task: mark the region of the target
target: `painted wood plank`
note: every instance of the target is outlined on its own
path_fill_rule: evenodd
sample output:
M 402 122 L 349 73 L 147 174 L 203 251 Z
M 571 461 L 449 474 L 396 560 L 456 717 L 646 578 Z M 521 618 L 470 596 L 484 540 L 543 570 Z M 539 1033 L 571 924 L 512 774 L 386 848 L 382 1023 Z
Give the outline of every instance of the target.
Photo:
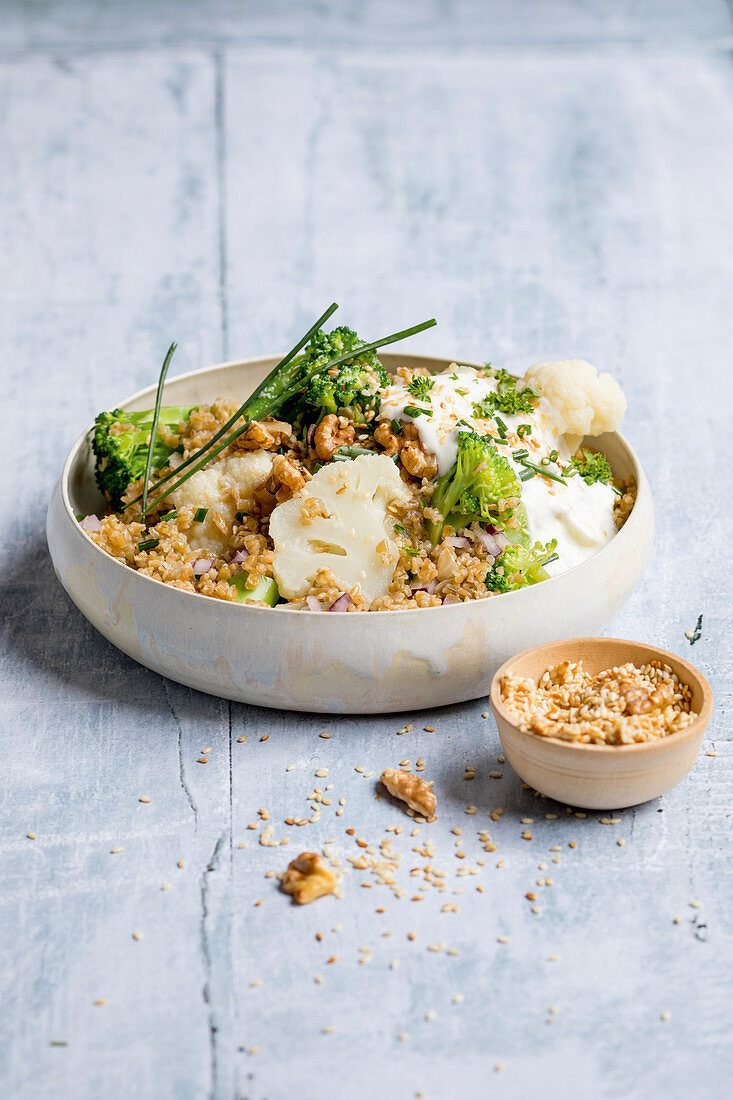
M 384 20 L 424 19 L 395 5 L 367 10 L 359 56 L 315 45 L 233 48 L 217 59 L 205 49 L 112 50 L 56 59 L 24 57 L 0 64 L 0 240 L 4 262 L 0 354 L 7 396 L 23 412 L 10 449 L 18 458 L 19 498 L 3 502 L 2 638 L 3 1021 L 0 1079 L 8 1096 L 288 1098 L 294 1095 L 401 1098 L 532 1094 L 618 1097 L 726 1096 L 731 1068 L 726 1024 L 730 882 L 724 871 L 729 843 L 730 587 L 720 548 L 730 541 L 713 467 L 727 428 L 731 219 L 730 70 L 721 57 L 522 55 L 455 59 L 448 50 L 466 39 L 465 5 L 442 5 L 428 55 L 370 53 L 366 37 L 384 35 Z M 629 396 L 628 432 L 652 477 L 660 524 L 655 561 L 612 632 L 656 641 L 694 659 L 713 678 L 719 709 L 703 755 L 687 781 L 669 796 L 606 825 L 534 796 L 500 761 L 496 731 L 483 702 L 395 718 L 334 719 L 232 706 L 163 681 L 121 655 L 86 625 L 58 588 L 42 547 L 43 509 L 56 469 L 74 434 L 97 409 L 149 380 L 172 334 L 182 341 L 178 370 L 228 353 L 247 355 L 285 346 L 334 295 L 362 332 L 375 332 L 436 311 L 441 327 L 414 343 L 425 350 L 487 357 L 513 368 L 547 356 L 583 355 L 619 375 Z M 389 837 L 401 858 L 394 879 L 404 898 L 345 861 L 343 895 L 299 910 L 278 892 L 274 873 L 303 848 L 319 849 L 328 840 L 342 862 Z M 381 767 L 422 756 L 439 796 L 439 820 L 411 837 L 412 822 L 375 787 Z M 115 6 L 54 9 L 31 44 L 100 45 L 110 27 L 131 42 Z M 678 29 L 721 8 L 676 4 L 642 9 Z M 566 34 L 581 38 L 603 9 L 566 7 Z M 306 813 L 316 784 L 330 802 L 308 826 L 286 826 L 284 818 Z M 201 25 L 183 6 L 177 31 L 158 4 L 149 21 L 184 36 Z M 446 876 L 416 903 L 426 862 Z M 233 16 L 211 11 L 209 39 L 229 33 Z M 684 634 L 704 611 L 703 638 L 691 651 Z M 334 11 L 305 4 L 304 27 Z M 487 17 L 476 24 L 485 43 L 498 34 Z M 268 824 L 287 845 L 263 846 Z M 637 8 L 616 16 L 628 33 Z M 435 852 L 415 853 L 430 836 Z
M 198 45 L 262 44 L 301 45 L 304 41 L 316 47 L 473 51 L 497 46 L 503 49 L 565 45 L 585 48 L 589 43 L 636 48 L 650 42 L 694 49 L 694 42 L 722 44 L 731 34 L 731 12 L 724 0 L 648 0 L 633 4 L 609 4 L 599 0 L 526 0 L 521 5 L 499 0 L 319 0 L 256 0 L 245 3 L 211 0 L 205 5 L 193 0 L 105 0 L 36 0 L 32 5 L 20 0 L 8 0 L 3 9 L 0 49 L 115 48 L 142 45 L 169 45 L 183 42 Z

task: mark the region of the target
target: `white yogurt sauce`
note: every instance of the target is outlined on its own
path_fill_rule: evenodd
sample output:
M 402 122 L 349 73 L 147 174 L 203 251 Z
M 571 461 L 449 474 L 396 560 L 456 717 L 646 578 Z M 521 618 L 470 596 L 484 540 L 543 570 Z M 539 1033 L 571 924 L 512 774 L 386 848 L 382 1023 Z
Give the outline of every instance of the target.
M 472 406 L 498 387 L 496 380 L 468 367 L 456 365 L 433 377 L 435 383 L 429 394 L 430 401 L 412 396 L 402 378 L 395 378 L 384 394 L 380 410 L 380 419 L 394 419 L 414 423 L 424 451 L 437 457 L 440 476 L 448 472 L 456 461 L 459 431 L 467 424 L 482 434 L 491 434 L 501 454 L 505 456 L 518 474 L 526 468 L 512 458 L 512 451 L 527 449 L 529 460 L 537 465 L 555 449 L 562 464 L 572 456 L 551 404 L 543 397 L 532 414 L 497 414 L 507 427 L 507 444 L 501 443 L 495 418 L 478 419 Z M 526 507 L 531 540 L 544 543 L 556 538 L 558 559 L 547 566 L 548 574 L 555 576 L 594 556 L 617 532 L 613 514 L 614 494 L 610 486 L 600 483 L 589 485 L 579 476 L 568 477 L 564 485 L 538 475 L 520 484 L 522 501 Z M 515 433 L 519 425 L 529 423 L 533 429 L 530 435 L 521 440 Z M 423 409 L 425 413 L 414 418 L 405 412 L 405 406 Z M 551 472 L 562 473 L 557 464 L 552 463 L 546 468 Z

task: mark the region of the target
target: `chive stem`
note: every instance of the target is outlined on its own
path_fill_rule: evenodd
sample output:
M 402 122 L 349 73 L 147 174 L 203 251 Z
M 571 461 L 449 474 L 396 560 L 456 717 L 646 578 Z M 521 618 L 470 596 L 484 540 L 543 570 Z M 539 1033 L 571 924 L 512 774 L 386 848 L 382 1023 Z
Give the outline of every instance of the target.
M 544 477 L 564 485 L 567 484 L 566 480 L 554 473 L 525 459 L 521 459 L 521 464 L 527 468 Z
M 282 367 L 288 364 L 333 313 L 338 307 L 337 303 L 332 303 L 328 308 L 301 339 L 296 344 L 283 359 L 279 361 L 263 381 L 230 418 L 215 434 L 209 441 L 186 459 L 174 470 L 159 480 L 156 484 L 156 489 L 177 477 L 181 471 L 187 468 L 210 449 L 238 420 L 247 406 L 258 397 L 265 386 Z M 142 493 L 126 504 L 126 508 L 140 500 Z M 145 500 L 143 506 L 143 515 L 145 515 Z M 248 421 L 244 430 L 250 425 Z
M 164 360 L 159 377 L 155 404 L 150 433 L 144 477 L 142 496 L 142 514 L 144 518 L 147 513 L 148 486 L 156 442 L 159 418 L 165 380 L 172 357 L 177 347 L 175 340 L 170 346 Z
M 197 454 L 202 456 L 179 478 L 167 489 L 156 497 L 156 504 L 178 488 L 195 473 L 213 459 L 247 430 L 251 421 L 248 420 L 226 439 L 211 449 L 211 444 L 222 435 L 226 427 L 220 430 Z M 433 326 L 437 323 L 434 318 L 368 344 L 359 345 L 348 352 L 325 363 L 317 373 L 322 374 L 334 366 L 370 351 L 405 338 Z M 232 419 L 233 420 L 252 404 L 263 391 L 283 364 L 290 360 L 310 336 L 310 332 L 281 363 L 277 365 L 264 381 L 244 403 Z M 295 394 L 303 385 L 299 379 L 278 396 L 278 406 Z M 172 475 L 167 475 L 155 485 L 156 491 L 160 485 L 169 480 Z M 174 472 L 178 475 L 184 463 Z M 312 332 L 321 324 L 320 318 Z M 324 316 L 330 316 L 332 309 Z M 192 456 L 191 461 L 197 456 Z

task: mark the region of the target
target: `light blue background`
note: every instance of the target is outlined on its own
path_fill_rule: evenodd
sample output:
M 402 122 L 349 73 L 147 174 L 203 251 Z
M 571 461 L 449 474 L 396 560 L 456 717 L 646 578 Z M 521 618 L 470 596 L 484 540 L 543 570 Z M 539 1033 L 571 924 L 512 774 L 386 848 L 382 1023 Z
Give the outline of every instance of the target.
M 6 405 L 2 539 L 2 997 L 1 1092 L 5 1098 L 401 1100 L 499 1097 L 720 1098 L 731 1094 L 730 578 L 729 469 L 733 227 L 731 9 L 721 0 L 526 0 L 370 0 L 238 3 L 6 0 L 0 16 L 0 362 Z M 539 358 L 585 357 L 617 376 L 630 400 L 624 429 L 642 457 L 655 494 L 659 528 L 651 567 L 610 632 L 661 644 L 697 662 L 715 686 L 717 712 L 697 767 L 677 790 L 605 827 L 596 812 L 580 819 L 526 791 L 497 759 L 498 735 L 483 702 L 395 719 L 302 717 L 227 704 L 165 681 L 120 654 L 83 621 L 55 580 L 43 537 L 45 505 L 68 446 L 96 412 L 155 379 L 166 346 L 180 342 L 173 371 L 287 348 L 334 297 L 344 319 L 371 337 L 436 314 L 440 326 L 412 341 L 412 349 L 485 359 L 518 371 Z M 265 874 L 331 837 L 337 857 L 357 854 L 356 836 L 376 847 L 405 816 L 374 796 L 381 768 L 423 755 L 439 799 L 438 822 L 394 839 L 402 899 L 358 870 L 346 876 L 342 897 L 295 909 Z M 288 829 L 284 817 L 308 815 L 307 793 L 333 782 L 320 822 Z M 447 891 L 412 903 L 425 862 L 446 873 Z M 258 845 L 258 808 L 267 811 L 283 848 Z M 704 613 L 703 639 L 691 650 L 685 634 Z M 497 852 L 483 852 L 476 831 L 489 827 Z M 433 858 L 412 851 L 430 835 Z

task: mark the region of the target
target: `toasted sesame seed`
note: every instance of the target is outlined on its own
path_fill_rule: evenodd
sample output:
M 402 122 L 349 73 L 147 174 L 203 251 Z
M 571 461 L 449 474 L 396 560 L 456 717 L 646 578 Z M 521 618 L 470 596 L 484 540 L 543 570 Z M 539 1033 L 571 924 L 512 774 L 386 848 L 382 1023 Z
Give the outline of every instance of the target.
M 143 936 L 142 932 L 138 930 L 134 930 L 132 934 L 133 940 L 138 941 L 142 940 Z
M 322 1030 L 323 1034 L 330 1034 L 335 1033 L 336 1029 L 334 1025 L 325 1025 Z
M 321 767 L 315 771 L 315 776 L 319 778 L 324 778 L 328 777 L 329 773 L 328 768 Z
M 452 999 L 452 1003 L 456 1005 L 462 1003 L 464 999 L 464 995 L 461 993 L 456 993 Z
M 483 712 L 482 713 L 481 717 L 486 720 L 489 716 L 487 711 Z
M 324 731 L 319 733 L 319 738 L 324 739 L 331 739 L 331 734 Z
M 202 757 L 197 758 L 197 762 L 201 764 L 207 764 L 208 762 L 208 758 L 204 756 L 200 756 Z
M 506 935 L 501 935 L 497 938 L 497 942 L 504 944 L 510 944 L 510 938 Z
M 121 853 L 125 851 L 125 848 L 121 846 L 114 848 L 110 850 L 110 854 L 117 854 Z
M 104 1006 L 108 1004 L 108 999 L 106 998 L 101 998 L 94 1001 L 94 1005 L 97 1006 Z
M 549 956 L 548 957 L 548 961 L 560 961 L 561 957 L 559 954 L 553 954 Z
M 488 773 L 491 779 L 499 779 L 503 778 L 503 773 L 498 771 L 492 771 Z
M 263 734 L 259 739 L 260 742 L 263 742 L 269 739 L 269 734 Z
M 619 847 L 623 847 L 625 844 L 625 839 L 623 838 L 619 838 L 616 842 Z
M 172 884 L 168 882 L 165 882 L 161 887 L 161 891 L 166 891 L 172 888 Z
M 424 730 L 427 732 L 435 732 L 434 727 L 429 725 L 425 725 L 427 726 L 424 726 Z
M 710 751 L 706 751 L 705 755 L 709 757 L 715 757 L 718 755 L 716 751 L 708 750 Z
M 205 755 L 208 754 L 212 751 L 213 747 L 209 746 L 210 747 L 207 747 L 200 751 Z
M 409 1037 L 407 1032 L 402 1031 L 398 1033 L 397 1037 L 400 1042 L 404 1042 L 408 1041 Z
M 257 1046 L 253 1046 L 248 1049 L 247 1053 L 252 1056 L 259 1054 L 261 1048 Z
M 33 832 L 29 832 L 28 834 L 27 832 L 27 838 L 33 840 L 37 839 L 37 833 Z
M 664 1022 L 668 1021 L 672 1015 L 670 1010 L 663 1010 L 660 1015 L 660 1019 Z
M 245 735 L 237 738 L 237 743 L 242 743 L 246 742 L 247 739 L 247 735 Z
M 150 798 L 146 796 L 142 796 L 140 797 L 139 798 L 139 802 L 142 803 L 149 804 L 151 800 L 150 799 Z
M 429 1022 L 433 1021 L 437 1016 L 437 1012 L 434 1010 L 428 1010 L 425 1014 L 425 1020 Z
M 695 909 L 699 909 L 702 907 L 702 903 L 700 901 L 694 900 L 689 903 L 690 907 L 694 908 Z

